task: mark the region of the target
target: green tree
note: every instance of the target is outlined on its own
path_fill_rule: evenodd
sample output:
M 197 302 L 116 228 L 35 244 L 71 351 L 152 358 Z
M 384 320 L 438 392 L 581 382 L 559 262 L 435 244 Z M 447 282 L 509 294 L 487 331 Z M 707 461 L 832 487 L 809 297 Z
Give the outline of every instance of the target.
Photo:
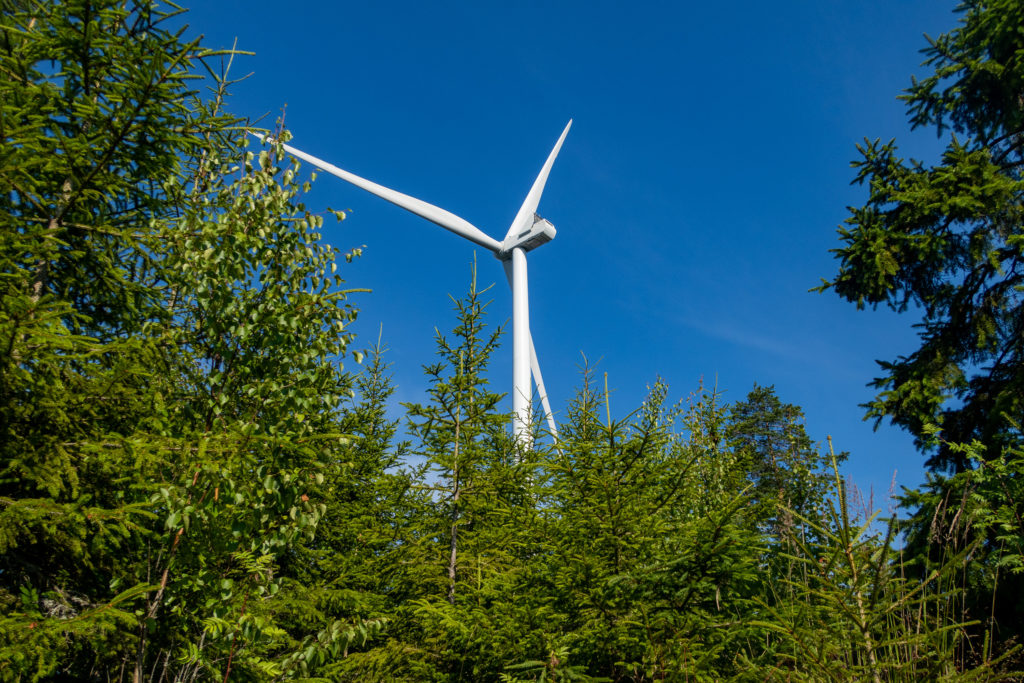
M 510 650 L 522 654 L 515 633 L 521 613 L 509 601 L 509 589 L 519 578 L 533 511 L 530 493 L 530 458 L 517 449 L 507 432 L 508 416 L 497 409 L 503 395 L 490 391 L 487 373 L 492 352 L 498 347 L 502 330 L 487 325 L 486 289 L 477 288 L 475 263 L 469 291 L 462 298 L 454 299 L 456 322 L 451 334 L 436 333 L 437 361 L 426 366 L 429 402 L 405 404 L 412 451 L 423 464 L 409 467 L 405 485 L 385 493 L 380 505 L 395 515 L 372 533 L 392 539 L 377 571 L 384 577 L 382 588 L 393 616 L 386 642 L 351 655 L 338 670 L 347 680 L 494 680 Z
M 856 162 L 856 182 L 867 185 L 870 197 L 862 207 L 854 207 L 840 234 L 844 246 L 834 251 L 841 262 L 837 276 L 821 286 L 860 306 L 881 304 L 920 315 L 918 349 L 908 356 L 880 363 L 884 375 L 873 382 L 881 392 L 866 408 L 877 421 L 888 418 L 913 434 L 933 475 L 920 491 L 908 492 L 902 503 L 915 511 L 907 526 L 908 567 L 921 579 L 970 547 L 975 554 L 964 572 L 956 599 L 968 621 L 977 620 L 964 647 L 981 651 L 995 642 L 1003 646 L 1024 626 L 1019 608 L 1024 592 L 1022 574 L 1009 571 L 1019 550 L 1019 506 L 1013 500 L 1024 437 L 1019 424 L 1024 411 L 1024 54 L 1024 5 L 1019 0 L 965 1 L 956 8 L 963 15 L 957 28 L 929 42 L 925 64 L 933 71 L 903 94 L 913 128 L 932 127 L 945 142 L 945 149 L 934 165 L 900 158 L 895 142 L 866 141 Z
M 446 577 L 448 603 L 455 604 L 460 571 L 460 536 L 464 545 L 475 524 L 472 511 L 493 465 L 510 464 L 513 457 L 505 433 L 505 416 L 496 409 L 502 395 L 487 390 L 486 370 L 491 356 L 500 343 L 501 327 L 487 332 L 484 315 L 488 304 L 482 298 L 487 290 L 477 290 L 475 262 L 470 290 L 463 300 L 454 299 L 458 322 L 452 333 L 457 343 L 453 344 L 438 331 L 436 339 L 440 361 L 424 368 L 431 385 L 428 391 L 432 402 L 426 405 L 407 404 L 411 431 L 421 442 L 419 454 L 425 457 L 437 482 L 435 490 L 446 528 L 442 535 L 449 541 L 443 564 Z
M 900 159 L 895 142 L 864 141 L 855 179 L 869 188 L 868 202 L 854 209 L 839 233 L 844 246 L 834 250 L 840 262 L 838 275 L 821 286 L 860 306 L 885 304 L 895 310 L 920 312 L 920 347 L 910 355 L 880 364 L 884 374 L 873 382 L 882 391 L 868 407 L 868 415 L 880 420 L 887 417 L 916 436 L 918 446 L 932 451 L 927 463 L 932 469 L 961 471 L 970 464 L 962 453 L 927 438 L 926 425 L 941 424 L 947 443 L 983 442 L 995 456 L 1001 448 L 1022 443 L 1021 430 L 1004 418 L 1024 416 L 1024 180 L 1024 18 L 1024 5 L 1019 0 L 966 1 L 957 8 L 964 15 L 957 28 L 929 42 L 925 64 L 935 70 L 926 78 L 914 81 L 904 95 L 913 128 L 932 127 L 947 140 L 941 159 L 933 165 Z
M 884 537 L 876 530 L 876 513 L 854 517 L 838 468 L 833 460 L 835 496 L 824 502 L 825 509 L 806 516 L 796 515 L 813 532 L 799 535 L 792 529 L 783 530 L 789 537 L 786 554 L 798 570 L 772 576 L 772 585 L 781 587 L 756 598 L 766 619 L 756 623 L 765 629 L 763 637 L 768 655 L 749 668 L 758 680 L 799 681 L 830 681 L 1008 680 L 999 674 L 989 645 L 972 653 L 960 605 L 965 592 L 961 577 L 970 566 L 966 548 L 929 567 L 924 576 L 908 575 L 900 552 L 891 549 L 898 521 L 890 519 Z
M 657 382 L 639 409 L 619 420 L 613 420 L 608 389 L 599 392 L 588 372 L 561 428 L 561 449 L 548 456 L 544 506 L 551 518 L 537 572 L 546 595 L 538 597 L 546 609 L 548 650 L 568 654 L 567 665 L 582 664 L 589 675 L 615 680 L 711 680 L 732 674 L 730 660 L 747 631 L 743 625 L 753 588 L 759 581 L 760 538 L 746 514 L 745 480 L 724 438 L 726 410 L 714 392 L 699 391 L 686 406 L 667 404 L 667 386 Z M 533 651 L 533 659 L 548 655 L 548 651 Z
M 944 445 L 965 458 L 972 468 L 951 477 L 929 472 L 926 483 L 902 496 L 901 505 L 915 511 L 903 524 L 906 546 L 905 551 L 914 575 L 923 576 L 948 563 L 950 558 L 969 552 L 970 561 L 963 563 L 958 578 L 958 590 L 947 601 L 962 614 L 975 621 L 968 632 L 974 641 L 961 647 L 975 649 L 983 647 L 986 656 L 1011 654 L 1019 645 L 1019 634 L 1024 623 L 1024 521 L 1024 449 L 1007 448 L 997 457 L 991 457 L 980 442 Z M 1018 654 L 1015 664 L 1019 669 L 1022 663 Z M 936 431 L 932 438 L 942 438 Z
M 300 633 L 340 619 L 349 628 L 381 628 L 409 596 L 402 574 L 408 543 L 409 511 L 418 509 L 411 471 L 404 468 L 409 443 L 395 441 L 399 418 L 388 418 L 388 401 L 394 390 L 384 358 L 384 348 L 378 340 L 363 371 L 354 380 L 355 394 L 341 411 L 340 425 L 347 443 L 337 452 L 334 460 L 323 463 L 323 501 L 326 509 L 318 523 L 315 536 L 296 545 L 282 560 L 283 588 L 289 606 L 291 629 Z M 378 644 L 363 638 L 343 648 L 342 655 L 317 672 L 329 680 L 344 680 L 354 670 L 356 677 L 379 678 L 378 673 L 363 667 L 375 659 L 371 650 Z
M 784 528 L 792 528 L 795 522 L 792 512 L 806 516 L 824 509 L 824 503 L 834 491 L 834 478 L 828 471 L 829 457 L 821 453 L 805 431 L 803 410 L 798 406 L 782 403 L 771 386 L 755 385 L 745 400 L 732 405 L 729 410 L 726 439 L 742 463 L 740 467 L 751 484 L 750 497 L 760 508 L 753 516 L 760 520 L 766 530 L 780 537 Z M 846 457 L 845 453 L 838 456 L 840 462 Z
M 134 492 L 126 474 L 138 460 L 123 443 L 125 434 L 160 410 L 158 394 L 144 390 L 165 360 L 158 344 L 141 330 L 163 320 L 164 281 L 159 266 L 164 222 L 177 208 L 163 191 L 163 180 L 179 175 L 181 158 L 195 153 L 202 133 L 227 124 L 224 116 L 194 113 L 187 104 L 192 93 L 185 79 L 199 60 L 210 54 L 166 30 L 167 14 L 145 3 L 131 9 L 116 3 L 25 3 L 5 6 L 0 31 L 0 74 L 4 95 L 0 103 L 2 227 L 0 231 L 0 339 L 0 430 L 0 604 L 6 617 L 0 635 L 0 669 L 37 676 L 76 661 L 87 669 L 100 651 L 121 649 L 136 620 L 129 607 L 155 578 L 119 586 L 110 579 L 133 534 L 156 523 L 143 492 Z
M 180 217 L 168 227 L 168 319 L 162 337 L 171 344 L 171 382 L 163 387 L 169 403 L 153 426 L 178 440 L 171 452 L 158 452 L 161 467 L 147 477 L 157 485 L 149 500 L 164 514 L 169 535 L 163 552 L 138 558 L 146 575 L 161 576 L 161 590 L 147 599 L 146 619 L 155 619 L 152 659 L 176 655 L 195 676 L 257 678 L 303 672 L 342 652 L 351 625 L 325 622 L 315 638 L 282 629 L 276 596 L 284 578 L 277 566 L 295 544 L 312 537 L 326 507 L 326 475 L 346 460 L 340 410 L 351 388 L 339 362 L 352 338 L 346 327 L 355 314 L 336 271 L 339 252 L 321 241 L 322 216 L 307 211 L 299 196 L 308 189 L 278 148 L 252 153 L 235 146 L 205 148 Z
M 305 189 L 277 149 L 247 153 L 237 123 L 222 110 L 229 83 L 211 53 L 166 27 L 171 13 L 151 3 L 110 2 L 20 3 L 5 13 L 0 28 L 3 228 L 0 232 L 0 450 L 0 677 L 16 679 L 257 679 L 304 674 L 341 651 L 359 629 L 331 621 L 291 632 L 282 628 L 279 561 L 301 538 L 311 536 L 323 511 L 323 464 L 344 460 L 339 406 L 350 385 L 339 363 L 351 339 L 346 327 L 355 314 L 335 272 L 338 252 L 320 240 L 321 219 L 299 201 Z M 212 95 L 200 96 L 190 82 L 204 72 L 212 77 Z

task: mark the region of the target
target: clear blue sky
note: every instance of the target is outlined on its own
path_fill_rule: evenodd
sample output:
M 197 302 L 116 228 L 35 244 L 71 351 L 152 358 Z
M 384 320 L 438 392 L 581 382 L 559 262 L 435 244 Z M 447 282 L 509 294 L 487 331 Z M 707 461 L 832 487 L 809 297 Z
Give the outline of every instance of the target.
M 939 144 L 931 130 L 911 134 L 898 95 L 921 70 L 923 34 L 937 35 L 955 26 L 952 2 L 888 0 L 703 3 L 663 2 L 470 2 L 293 3 L 221 0 L 196 3 L 185 19 L 210 47 L 238 46 L 257 54 L 236 60 L 235 74 L 253 73 L 233 90 L 232 111 L 272 123 L 285 104 L 294 145 L 360 175 L 446 208 L 501 239 L 566 120 L 576 120 L 549 180 L 539 212 L 558 228 L 558 238 L 529 255 L 532 331 L 555 412 L 561 412 L 577 386 L 581 352 L 609 374 L 614 406 L 621 414 L 638 406 L 650 382 L 662 376 L 680 398 L 703 382 L 717 385 L 729 402 L 742 399 L 755 383 L 774 384 L 782 400 L 803 406 L 812 439 L 832 435 L 838 449 L 852 452 L 846 471 L 862 487 L 885 495 L 895 472 L 898 484 L 915 485 L 923 479 L 922 460 L 905 434 L 885 424 L 876 433 L 858 406 L 874 394 L 865 384 L 877 374 L 875 362 L 914 350 L 913 317 L 857 310 L 834 295 L 807 292 L 835 271 L 836 228 L 866 191 L 850 185 L 854 145 L 864 137 L 898 138 L 905 155 L 933 159 Z M 351 285 L 375 290 L 359 297 L 358 348 L 372 345 L 381 323 L 401 401 L 424 401 L 423 364 L 433 359 L 433 328 L 451 329 L 450 294 L 466 292 L 474 245 L 323 173 L 306 204 L 352 210 L 344 224 L 328 221 L 324 238 L 342 249 L 365 244 L 364 258 L 342 269 Z M 510 319 L 511 303 L 499 262 L 477 248 L 481 283 L 493 283 L 493 322 Z M 495 358 L 491 381 L 503 392 L 511 385 L 511 339 Z

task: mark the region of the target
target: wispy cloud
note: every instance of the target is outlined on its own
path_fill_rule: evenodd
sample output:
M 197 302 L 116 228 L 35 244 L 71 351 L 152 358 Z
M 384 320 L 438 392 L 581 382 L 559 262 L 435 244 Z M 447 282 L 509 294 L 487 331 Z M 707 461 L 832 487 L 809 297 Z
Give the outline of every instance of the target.
M 830 344 L 825 343 L 821 336 L 800 329 L 795 338 L 791 339 L 770 334 L 754 326 L 744 326 L 728 320 L 708 320 L 695 315 L 693 319 L 679 319 L 680 323 L 705 335 L 732 345 L 760 352 L 788 361 L 826 369 L 833 374 L 839 373 L 853 377 L 859 377 L 862 373 L 842 361 L 845 354 Z

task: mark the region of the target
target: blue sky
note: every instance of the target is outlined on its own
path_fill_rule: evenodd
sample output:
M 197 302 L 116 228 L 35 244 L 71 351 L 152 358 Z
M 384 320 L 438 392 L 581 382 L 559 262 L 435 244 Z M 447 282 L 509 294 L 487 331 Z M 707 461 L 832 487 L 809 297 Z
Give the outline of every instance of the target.
M 296 3 L 220 0 L 196 3 L 185 19 L 209 47 L 237 46 L 257 54 L 236 60 L 235 75 L 253 74 L 234 88 L 233 113 L 274 121 L 285 104 L 294 146 L 360 175 L 451 210 L 500 240 L 567 119 L 575 122 L 549 179 L 539 212 L 559 229 L 556 240 L 529 254 L 531 329 L 556 414 L 579 385 L 581 353 L 609 374 L 614 409 L 621 414 L 638 406 L 650 383 L 662 376 L 681 399 L 703 383 L 718 386 L 727 401 L 741 400 L 755 383 L 774 385 L 781 399 L 804 408 L 810 436 L 852 453 L 846 471 L 859 486 L 884 496 L 894 475 L 901 486 L 923 481 L 922 458 L 902 431 L 861 421 L 878 360 L 914 350 L 913 316 L 860 310 L 832 295 L 807 291 L 835 273 L 836 228 L 867 192 L 850 184 L 854 145 L 864 137 L 897 138 L 905 155 L 932 160 L 940 147 L 933 131 L 910 132 L 899 93 L 921 69 L 923 34 L 935 36 L 954 27 L 953 3 L 930 0 L 759 3 L 607 2 L 466 2 Z M 370 346 L 382 326 L 401 401 L 424 401 L 423 364 L 433 360 L 433 329 L 452 327 L 450 294 L 467 291 L 474 245 L 322 173 L 306 204 L 352 210 L 340 226 L 328 220 L 324 238 L 341 249 L 365 245 L 363 258 L 342 268 L 351 286 L 375 290 L 359 297 L 358 348 Z M 481 284 L 493 283 L 493 322 L 510 319 L 511 302 L 499 262 L 477 248 Z M 511 385 L 511 339 L 495 358 L 491 381 L 503 392 Z

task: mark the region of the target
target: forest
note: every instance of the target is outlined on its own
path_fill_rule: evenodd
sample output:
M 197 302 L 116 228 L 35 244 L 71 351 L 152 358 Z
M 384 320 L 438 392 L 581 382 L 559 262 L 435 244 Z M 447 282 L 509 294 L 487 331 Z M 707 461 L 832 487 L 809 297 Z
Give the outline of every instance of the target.
M 868 417 L 892 422 L 913 435 L 928 482 L 901 495 L 895 510 L 877 510 L 844 480 L 842 444 L 812 442 L 800 407 L 785 402 L 766 378 L 741 400 L 727 401 L 717 388 L 701 387 L 678 400 L 661 380 L 625 418 L 612 416 L 608 376 L 586 366 L 553 440 L 539 418 L 533 448 L 511 438 L 505 395 L 490 384 L 489 361 L 506 339 L 503 322 L 488 316 L 491 293 L 473 270 L 438 333 L 424 401 L 396 406 L 386 338 L 362 355 L 351 330 L 359 282 L 346 282 L 345 265 L 361 256 L 324 243 L 324 222 L 345 220 L 345 212 L 304 204 L 312 177 L 283 151 L 286 128 L 265 145 L 245 135 L 249 122 L 227 106 L 236 51 L 211 50 L 176 27 L 179 8 L 147 0 L 8 0 L 0 20 L 0 220 L 0 681 L 817 681 L 1020 680 L 1024 669 L 1024 136 L 1024 1 L 965 0 L 946 32 L 924 46 L 929 77 L 913 81 L 902 96 L 913 126 L 938 132 L 947 146 L 934 166 L 901 158 L 897 143 L 864 140 L 850 174 L 867 196 L 838 232 L 835 272 L 818 289 L 857 306 L 891 307 L 917 324 L 918 349 L 883 364 Z

